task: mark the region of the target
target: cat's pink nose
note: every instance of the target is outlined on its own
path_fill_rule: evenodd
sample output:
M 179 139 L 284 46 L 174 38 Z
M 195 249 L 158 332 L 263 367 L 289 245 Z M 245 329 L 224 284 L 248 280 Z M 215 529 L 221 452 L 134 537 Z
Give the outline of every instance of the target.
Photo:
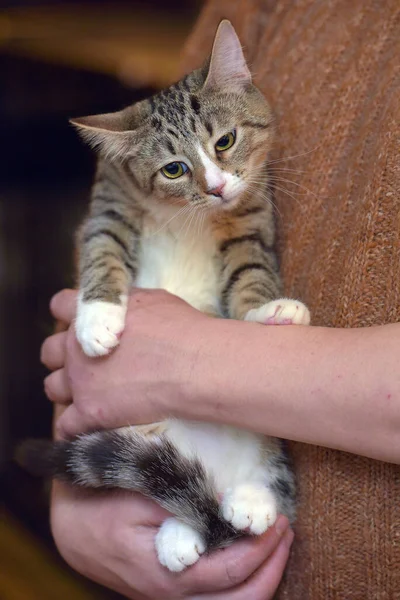
M 221 185 L 215 187 L 208 190 L 207 189 L 207 194 L 212 195 L 216 197 L 222 197 L 222 193 L 225 186 L 225 182 L 224 182 L 220 184 Z

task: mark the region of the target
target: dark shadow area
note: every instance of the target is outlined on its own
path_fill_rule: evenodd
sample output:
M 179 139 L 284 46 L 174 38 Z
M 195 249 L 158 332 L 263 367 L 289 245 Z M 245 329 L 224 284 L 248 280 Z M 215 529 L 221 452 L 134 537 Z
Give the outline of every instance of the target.
M 0 534 L 0 554 L 5 554 L 5 579 L 0 581 L 0 598 L 6 600 L 33 600 L 112 599 L 120 596 L 95 585 L 72 571 L 58 554 L 51 536 L 49 521 L 49 484 L 28 475 L 12 459 L 19 440 L 51 436 L 52 408 L 44 393 L 43 380 L 48 371 L 40 364 L 40 348 L 43 341 L 53 331 L 54 323 L 49 312 L 49 300 L 55 292 L 74 285 L 74 236 L 87 208 L 96 159 L 94 154 L 82 141 L 69 123 L 69 118 L 118 110 L 151 94 L 166 81 L 175 70 L 181 46 L 200 8 L 201 0 L 177 0 L 171 4 L 161 0 L 50 0 L 2 0 L 0 4 L 0 337 L 0 486 L 5 527 Z
M 49 299 L 56 291 L 74 284 L 73 248 L 75 231 L 86 210 L 95 162 L 94 154 L 84 145 L 68 122 L 68 117 L 114 110 L 150 94 L 151 90 L 133 91 L 107 76 L 3 56 L 0 60 L 2 83 L 0 90 L 0 128 L 1 150 L 0 173 L 1 327 L 3 343 L 1 353 L 2 396 L 1 401 L 2 425 L 2 449 L 1 490 L 6 509 L 55 552 L 48 523 L 48 486 L 26 474 L 12 461 L 14 448 L 18 440 L 28 437 L 49 437 L 51 433 L 52 407 L 43 393 L 43 380 L 47 370 L 38 362 L 41 342 L 52 331 L 53 323 L 48 310 Z M 108 597 L 120 597 L 110 593 Z

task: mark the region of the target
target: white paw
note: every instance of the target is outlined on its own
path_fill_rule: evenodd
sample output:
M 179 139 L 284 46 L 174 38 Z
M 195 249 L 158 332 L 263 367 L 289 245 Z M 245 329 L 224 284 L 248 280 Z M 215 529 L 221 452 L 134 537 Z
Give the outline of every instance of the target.
M 78 300 L 77 316 L 75 324 L 76 334 L 77 338 L 80 343 L 85 354 L 92 357 L 106 355 L 119 343 L 119 337 L 124 328 L 127 305 L 127 300 L 126 296 L 122 296 L 120 305 L 102 301 L 85 302 Z
M 258 308 L 250 309 L 243 320 L 256 322 L 268 325 L 310 325 L 310 313 L 308 309 L 302 302 L 290 299 L 281 298 L 270 302 Z
M 221 507 L 224 519 L 231 523 L 234 528 L 238 530 L 249 530 L 251 534 L 259 535 L 263 533 L 276 522 L 277 514 L 277 508 L 275 498 L 269 489 L 260 484 L 249 483 L 239 485 L 231 490 L 227 490 L 224 495 Z
M 156 536 L 155 542 L 157 553 L 160 563 L 171 571 L 175 572 L 179 572 L 196 562 L 204 552 L 206 548 L 203 540 L 199 533 L 187 525 L 175 518 L 168 518 L 161 526 Z

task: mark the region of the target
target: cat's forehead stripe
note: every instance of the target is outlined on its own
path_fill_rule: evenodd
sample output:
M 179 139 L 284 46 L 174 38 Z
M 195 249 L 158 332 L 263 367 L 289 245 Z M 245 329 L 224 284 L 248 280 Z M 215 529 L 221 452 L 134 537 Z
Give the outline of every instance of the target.
M 213 134 L 213 129 L 212 124 L 208 121 L 206 121 L 205 124 L 205 126 L 210 136 L 210 138 Z
M 174 137 L 177 138 L 179 137 L 177 133 L 173 130 L 169 128 L 167 128 L 167 132 Z
M 176 155 L 176 151 L 172 143 L 168 138 L 166 141 L 167 149 L 172 153 L 170 154 Z
M 199 114 L 200 112 L 200 103 L 198 97 L 192 94 L 190 98 L 191 106 L 193 110 L 196 114 Z

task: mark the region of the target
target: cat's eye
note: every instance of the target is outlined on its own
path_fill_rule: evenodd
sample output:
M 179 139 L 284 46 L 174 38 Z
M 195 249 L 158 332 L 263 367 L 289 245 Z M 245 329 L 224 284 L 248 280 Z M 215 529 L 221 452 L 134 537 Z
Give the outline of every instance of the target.
M 216 143 L 215 146 L 216 151 L 219 152 L 225 151 L 232 147 L 235 142 L 236 138 L 236 130 L 234 130 L 222 136 Z
M 161 168 L 162 174 L 166 177 L 170 179 L 175 179 L 180 177 L 185 174 L 188 170 L 188 166 L 183 162 L 172 162 Z

